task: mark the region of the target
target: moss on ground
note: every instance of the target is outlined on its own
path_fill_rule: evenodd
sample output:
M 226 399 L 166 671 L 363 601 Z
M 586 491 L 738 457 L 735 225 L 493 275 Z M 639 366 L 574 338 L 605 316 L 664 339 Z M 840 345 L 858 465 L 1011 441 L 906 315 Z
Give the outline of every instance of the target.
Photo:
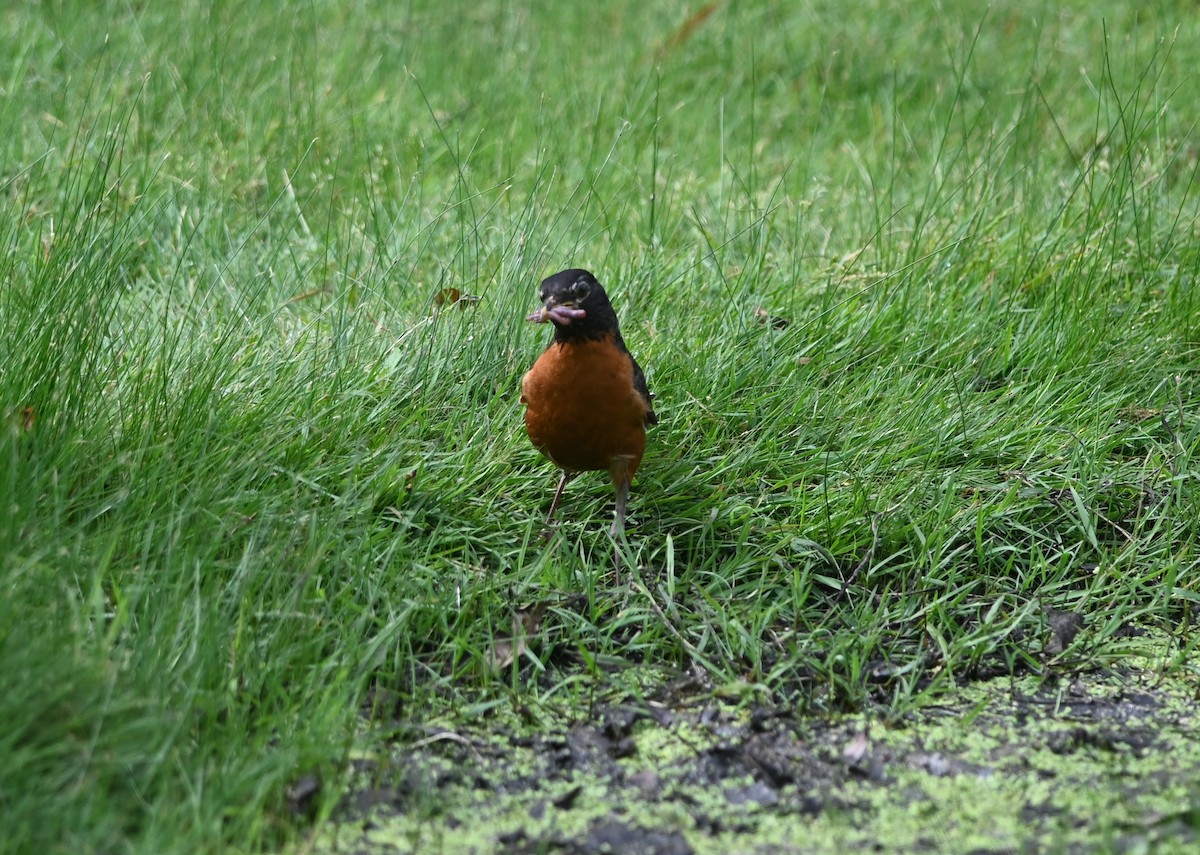
M 565 699 L 531 709 L 514 705 L 492 709 L 483 718 L 425 727 L 425 735 L 358 758 L 349 788 L 333 818 L 321 823 L 304 846 L 310 852 L 458 852 L 531 851 L 695 853 L 716 852 L 946 851 L 963 852 L 1055 851 L 1190 852 L 1200 843 L 1200 741 L 1196 740 L 1197 669 L 1190 663 L 1162 672 L 1172 640 L 1159 633 L 1130 637 L 1126 657 L 1111 669 L 1076 675 L 1005 677 L 968 684 L 895 723 L 860 715 L 816 718 L 728 703 L 712 696 L 587 706 Z

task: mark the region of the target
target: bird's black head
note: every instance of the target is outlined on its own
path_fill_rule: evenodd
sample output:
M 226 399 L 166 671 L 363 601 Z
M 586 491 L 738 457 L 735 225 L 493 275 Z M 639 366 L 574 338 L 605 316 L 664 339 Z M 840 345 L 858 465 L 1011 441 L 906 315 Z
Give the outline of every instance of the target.
M 529 318 L 534 321 L 554 323 L 556 340 L 598 338 L 610 333 L 619 334 L 618 320 L 604 289 L 590 272 L 580 269 L 567 269 L 547 278 L 540 284 L 539 295 L 544 307 Z

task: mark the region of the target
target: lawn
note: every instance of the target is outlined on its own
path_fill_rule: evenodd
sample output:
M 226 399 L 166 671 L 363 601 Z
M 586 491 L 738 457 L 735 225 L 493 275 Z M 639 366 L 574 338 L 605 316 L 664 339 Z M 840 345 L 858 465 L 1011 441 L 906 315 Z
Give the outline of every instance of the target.
M 169 3 L 9 3 L 0 16 L 0 449 L 0 849 L 15 852 L 267 852 L 303 845 L 343 814 L 362 759 L 504 720 L 537 729 L 539 710 L 590 710 L 599 698 L 635 701 L 688 679 L 687 704 L 721 701 L 731 717 L 784 708 L 800 723 L 909 722 L 983 679 L 1052 681 L 1112 673 L 1143 632 L 1162 640 L 1149 671 L 1194 689 L 1197 677 L 1200 282 L 1200 21 L 1184 0 L 903 4 L 872 2 L 580 4 L 185 0 Z M 568 486 L 554 537 L 539 536 L 557 474 L 524 437 L 519 380 L 546 344 L 549 330 L 525 323 L 542 278 L 564 267 L 588 267 L 608 289 L 661 416 L 633 486 L 621 584 L 613 576 L 608 478 L 590 473 Z M 1177 784 L 1197 805 L 1200 776 Z

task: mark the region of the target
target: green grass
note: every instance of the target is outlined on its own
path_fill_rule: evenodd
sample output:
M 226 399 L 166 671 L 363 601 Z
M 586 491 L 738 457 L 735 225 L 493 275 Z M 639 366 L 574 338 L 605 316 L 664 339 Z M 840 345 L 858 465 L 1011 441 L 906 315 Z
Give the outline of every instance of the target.
M 206 2 L 85 4 L 66 1 L 0 11 L 0 556 L 0 812 L 9 851 L 263 851 L 299 832 L 284 792 L 302 774 L 322 776 L 326 810 L 370 699 L 391 692 L 402 720 L 472 713 L 504 697 L 587 692 L 620 663 L 706 667 L 717 684 L 759 683 L 766 694 L 817 713 L 870 707 L 897 714 L 980 670 L 1038 666 L 1046 605 L 1085 612 L 1088 629 L 1063 659 L 1070 668 L 1107 662 L 1114 632 L 1131 620 L 1187 630 L 1197 598 L 1200 307 L 1196 125 L 1200 34 L 1190 3 L 944 3 L 924 10 L 886 3 L 719 4 L 706 16 L 687 4 L 476 4 L 452 15 L 439 4 Z M 590 267 L 610 290 L 663 417 L 634 486 L 628 557 L 640 570 L 628 588 L 612 587 L 606 479 L 582 477 L 568 489 L 559 536 L 547 547 L 537 537 L 556 476 L 524 439 L 517 391 L 546 334 L 523 323 L 542 277 L 568 265 Z M 535 645 L 500 675 L 486 665 L 518 608 L 547 605 Z M 445 286 L 483 298 L 470 308 L 433 306 Z M 755 321 L 757 307 L 789 322 L 782 330 Z

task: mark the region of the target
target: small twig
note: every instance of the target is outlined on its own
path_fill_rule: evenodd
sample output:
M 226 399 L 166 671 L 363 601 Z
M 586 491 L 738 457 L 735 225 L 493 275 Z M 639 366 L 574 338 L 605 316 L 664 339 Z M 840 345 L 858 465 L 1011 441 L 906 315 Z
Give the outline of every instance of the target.
M 483 757 L 470 740 L 458 734 L 451 731 L 441 731 L 430 736 L 417 740 L 409 745 L 408 748 L 413 750 L 422 748 L 440 741 L 450 741 L 455 742 L 469 749 L 477 760 L 483 761 Z
M 848 593 L 849 586 L 854 584 L 860 574 L 869 566 L 873 559 L 879 543 L 878 524 L 878 514 L 872 514 L 870 520 L 872 535 L 872 543 L 867 553 L 858 564 L 847 578 L 843 580 L 841 593 L 844 595 Z

